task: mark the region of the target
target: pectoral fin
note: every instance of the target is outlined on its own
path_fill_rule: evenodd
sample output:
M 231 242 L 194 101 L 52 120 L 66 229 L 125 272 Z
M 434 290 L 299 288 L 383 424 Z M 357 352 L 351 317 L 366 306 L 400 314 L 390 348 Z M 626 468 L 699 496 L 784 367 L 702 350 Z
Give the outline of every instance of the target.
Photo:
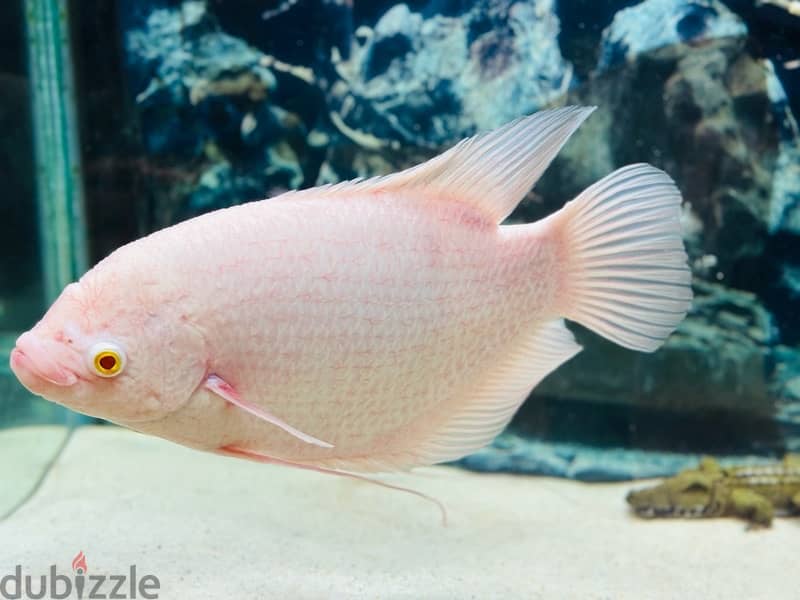
M 236 407 L 241 409 L 260 419 L 278 427 L 293 436 L 307 443 L 326 448 L 333 448 L 332 444 L 323 441 L 296 429 L 279 418 L 273 415 L 260 406 L 243 399 L 233 387 L 217 375 L 209 375 L 204 385 L 206 389 L 219 396 Z

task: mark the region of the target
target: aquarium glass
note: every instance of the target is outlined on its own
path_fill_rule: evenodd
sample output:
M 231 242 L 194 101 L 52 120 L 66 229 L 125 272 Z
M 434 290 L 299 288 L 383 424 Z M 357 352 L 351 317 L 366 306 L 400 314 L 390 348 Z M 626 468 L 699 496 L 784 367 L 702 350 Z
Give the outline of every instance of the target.
M 9 355 L 19 334 L 33 326 L 44 311 L 54 291 L 67 283 L 72 277 L 45 266 L 71 260 L 75 254 L 69 245 L 53 245 L 61 238 L 53 221 L 55 213 L 64 213 L 66 202 L 64 194 L 50 193 L 66 181 L 61 175 L 47 177 L 46 171 L 53 172 L 50 148 L 57 148 L 64 137 L 64 130 L 42 115 L 55 114 L 51 106 L 45 106 L 45 89 L 57 103 L 64 100 L 64 89 L 55 86 L 43 67 L 54 52 L 61 52 L 62 46 L 52 43 L 53 21 L 45 20 L 37 4 L 14 0 L 0 4 L 0 18 L 4 31 L 0 44 L 0 197 L 0 468 L 3 472 L 3 484 L 0 488 L 0 518 L 20 504 L 35 488 L 66 439 L 74 414 L 26 392 L 9 370 Z M 81 231 L 77 219 L 69 219 L 70 232 Z M 55 30 L 61 29 L 56 19 Z
M 29 72 L 19 27 L 0 42 L 0 166 L 3 170 L 0 330 L 9 339 L 32 323 L 52 298 L 51 240 L 61 238 L 70 250 L 75 275 L 129 241 L 203 213 L 301 188 L 389 173 L 417 164 L 467 137 L 539 110 L 573 104 L 598 106 L 596 111 L 575 134 L 507 222 L 531 222 L 547 216 L 596 181 L 623 165 L 646 161 L 672 175 L 683 196 L 682 220 L 695 297 L 689 315 L 661 349 L 649 355 L 628 351 L 572 324 L 583 352 L 547 378 L 492 446 L 460 461 L 469 469 L 540 473 L 590 480 L 611 480 L 668 474 L 708 453 L 731 459 L 747 455 L 766 459 L 800 448 L 800 127 L 800 21 L 793 3 L 726 0 L 626 0 L 591 2 L 587 0 L 355 2 L 340 0 L 90 0 L 29 3 L 61 7 L 71 37 L 63 66 L 73 70 L 77 87 L 62 86 L 66 147 L 73 143 L 78 156 L 62 174 L 70 227 L 59 232 L 37 213 Z M 8 402 L 20 389 L 5 378 L 13 391 L 0 398 L 0 425 L 14 424 L 36 404 Z M 22 22 L 21 2 L 6 2 L 1 9 L 4 24 Z
M 14 24 L 0 42 L 0 85 L 2 89 L 0 96 L 0 176 L 4 182 L 0 207 L 0 298 L 0 334 L 6 337 L 30 327 L 40 315 L 44 307 L 41 265 L 39 258 L 39 244 L 38 215 L 35 192 L 30 86 L 26 65 L 24 31 L 22 27 L 22 2 L 3 2 L 0 17 L 3 23 Z
M 161 598 L 800 598 L 797 563 L 800 493 L 800 0 L 0 0 L 0 573 L 0 599 L 26 596 L 8 590 L 25 575 L 42 597 L 152 597 L 133 584 L 161 577 Z M 534 146 L 527 115 L 577 105 L 594 108 L 510 215 L 495 229 L 502 207 L 493 194 L 516 174 L 550 159 L 506 167 Z M 194 218 L 204 219 L 120 252 L 67 296 L 45 343 L 74 343 L 83 352 L 41 352 L 39 389 L 63 403 L 110 419 L 84 415 L 26 392 L 9 367 L 16 341 L 40 319 L 68 285 L 127 244 Z M 421 186 L 386 190 L 386 178 L 356 199 L 345 182 L 392 174 L 429 160 L 472 136 L 508 125 L 514 141 L 502 164 L 436 162 Z M 586 203 L 607 175 L 634 163 L 648 163 L 675 180 L 681 203 L 663 174 L 649 171 L 628 194 Z M 687 276 L 675 221 L 679 220 L 694 296 L 687 315 L 655 352 L 633 352 L 568 319 L 578 316 L 619 340 L 661 340 L 683 311 Z M 546 376 L 513 414 L 537 375 L 576 347 L 557 319 L 563 317 L 582 350 Z M 319 191 L 277 204 L 274 196 L 320 186 Z M 567 109 L 549 132 L 571 128 Z M 486 138 L 458 147 L 472 157 Z

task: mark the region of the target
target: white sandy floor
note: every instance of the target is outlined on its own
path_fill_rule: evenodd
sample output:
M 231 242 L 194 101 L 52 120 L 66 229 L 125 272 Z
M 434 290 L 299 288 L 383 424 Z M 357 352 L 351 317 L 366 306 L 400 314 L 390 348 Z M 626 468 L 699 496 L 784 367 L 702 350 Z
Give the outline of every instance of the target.
M 474 474 L 446 467 L 391 479 L 436 496 L 448 506 L 450 524 L 442 528 L 436 507 L 418 498 L 347 480 L 198 453 L 167 442 L 111 427 L 80 428 L 35 496 L 0 527 L 0 578 L 21 563 L 23 574 L 45 574 L 52 563 L 68 574 L 72 558 L 81 550 L 87 556 L 88 573 L 126 573 L 134 562 L 139 574 L 154 573 L 162 584 L 159 598 L 170 600 L 219 599 L 415 598 L 436 599 L 486 598 L 557 599 L 800 599 L 800 520 L 779 520 L 770 531 L 750 531 L 738 520 L 641 522 L 627 514 L 624 497 L 631 484 L 591 485 L 544 478 Z
M 58 453 L 68 434 L 67 426 L 30 426 L 0 431 L 0 470 L 2 474 L 0 481 L 0 519 L 18 506 L 36 487 Z

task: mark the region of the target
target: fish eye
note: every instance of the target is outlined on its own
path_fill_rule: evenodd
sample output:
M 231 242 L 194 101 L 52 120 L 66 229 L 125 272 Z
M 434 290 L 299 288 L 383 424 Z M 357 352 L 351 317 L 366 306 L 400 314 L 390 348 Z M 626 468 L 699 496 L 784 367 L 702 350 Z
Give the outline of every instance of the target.
M 114 377 L 120 374 L 124 368 L 126 360 L 125 353 L 117 344 L 106 342 L 100 342 L 93 345 L 90 349 L 87 356 L 90 367 L 98 376 L 108 378 Z

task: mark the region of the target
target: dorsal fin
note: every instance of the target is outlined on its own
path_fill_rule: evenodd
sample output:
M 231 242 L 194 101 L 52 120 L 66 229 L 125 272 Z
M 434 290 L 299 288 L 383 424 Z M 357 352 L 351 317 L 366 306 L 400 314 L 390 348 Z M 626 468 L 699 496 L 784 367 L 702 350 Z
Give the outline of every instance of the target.
M 472 204 L 494 222 L 500 223 L 509 215 L 541 175 L 571 135 L 596 107 L 570 107 L 542 111 L 513 121 L 495 130 L 463 140 L 447 151 L 419 165 L 397 173 L 354 182 L 346 182 L 329 187 L 326 193 L 362 191 L 379 192 L 411 191 L 418 188 L 424 188 L 435 196 L 455 199 Z

